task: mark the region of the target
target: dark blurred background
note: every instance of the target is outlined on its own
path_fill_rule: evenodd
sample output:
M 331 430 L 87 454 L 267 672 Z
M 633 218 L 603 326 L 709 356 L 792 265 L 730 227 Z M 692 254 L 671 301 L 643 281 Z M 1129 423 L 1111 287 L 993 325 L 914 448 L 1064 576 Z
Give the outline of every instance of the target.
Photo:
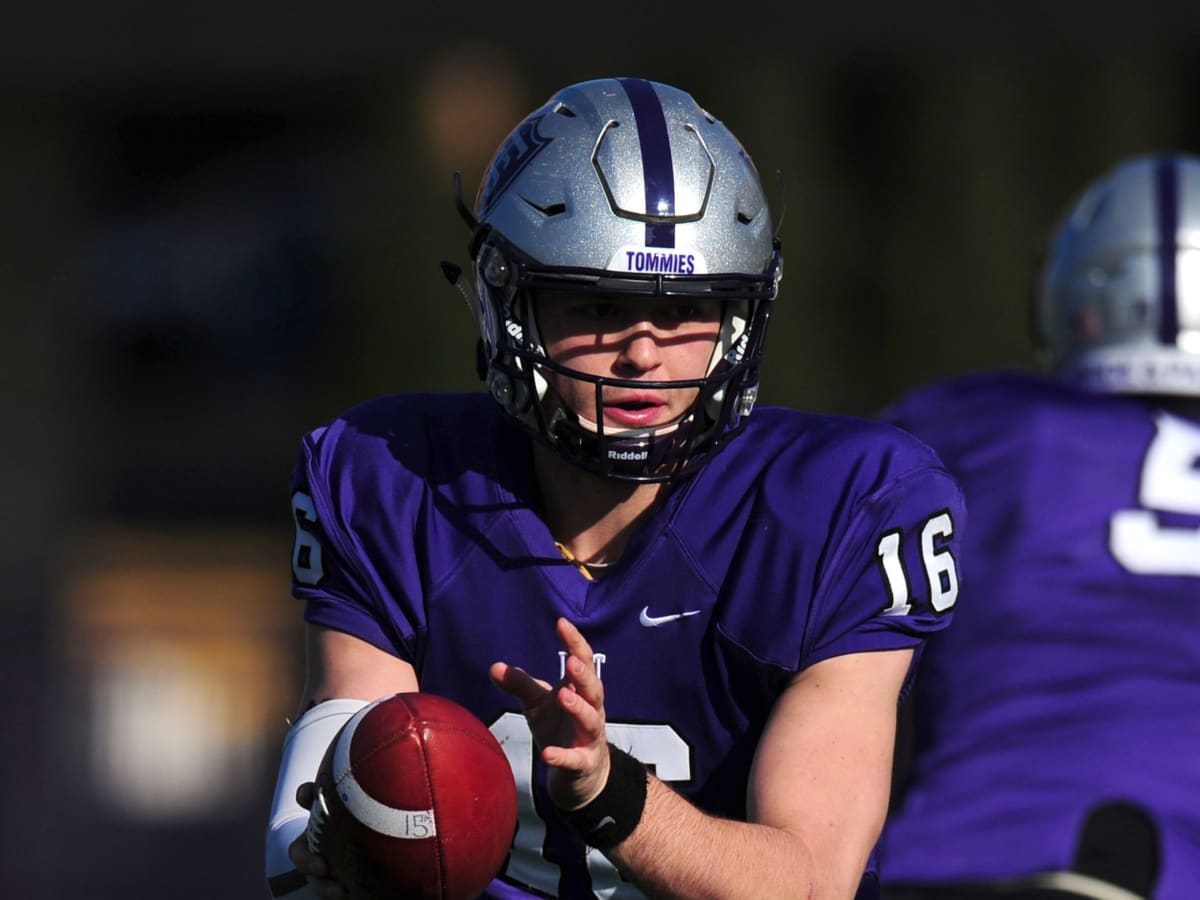
M 1108 9 L 1089 2 L 759 4 L 738 6 L 527 4 L 216 4 L 175 6 L 147 1 L 9 9 L 0 32 L 0 184 L 6 212 L 0 244 L 0 362 L 8 420 L 0 450 L 0 570 L 5 588 L 0 629 L 3 800 L 0 804 L 0 878 L 5 896 L 32 898 L 263 898 L 262 838 L 282 736 L 300 689 L 300 607 L 287 593 L 291 531 L 286 483 L 301 433 L 368 395 L 407 389 L 474 389 L 472 324 L 463 303 L 440 277 L 439 259 L 465 260 L 466 231 L 451 206 L 451 173 L 460 169 L 469 196 L 507 129 L 562 85 L 595 76 L 640 75 L 685 86 L 743 140 L 783 209 L 786 274 L 770 340 L 762 401 L 866 416 L 903 389 L 955 371 L 1033 363 L 1025 338 L 1026 296 L 1039 246 L 1068 197 L 1122 156 L 1165 148 L 1200 150 L 1200 3 L 1147 2 Z

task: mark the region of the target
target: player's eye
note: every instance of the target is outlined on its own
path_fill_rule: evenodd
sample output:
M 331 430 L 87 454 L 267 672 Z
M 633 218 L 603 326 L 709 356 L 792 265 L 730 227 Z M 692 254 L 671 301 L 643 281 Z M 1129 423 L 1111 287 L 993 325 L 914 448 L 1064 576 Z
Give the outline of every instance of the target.
M 618 304 L 611 302 L 595 302 L 587 306 L 584 313 L 591 318 L 600 321 L 610 322 L 616 320 L 622 315 L 622 311 Z
M 675 326 L 692 323 L 702 323 L 717 322 L 721 319 L 720 304 L 716 302 L 694 301 L 682 301 L 665 304 L 660 316 L 664 322 Z
M 624 314 L 622 308 L 615 302 L 604 300 L 593 300 L 589 299 L 565 303 L 557 308 L 558 314 L 565 319 L 592 324 L 599 323 L 606 325 L 610 325 Z

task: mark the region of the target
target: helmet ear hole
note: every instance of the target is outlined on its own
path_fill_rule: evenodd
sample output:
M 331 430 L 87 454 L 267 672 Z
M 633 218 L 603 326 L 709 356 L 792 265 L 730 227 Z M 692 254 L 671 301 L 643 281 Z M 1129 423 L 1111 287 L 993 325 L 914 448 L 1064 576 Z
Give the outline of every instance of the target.
M 515 379 L 507 373 L 493 368 L 487 377 L 488 386 L 492 397 L 509 416 L 520 417 L 530 410 L 530 392 L 527 386 L 519 379 Z
M 512 273 L 508 260 L 497 250 L 489 245 L 485 252 L 481 267 L 481 273 L 485 281 L 494 288 L 503 289 L 507 287 L 511 281 Z

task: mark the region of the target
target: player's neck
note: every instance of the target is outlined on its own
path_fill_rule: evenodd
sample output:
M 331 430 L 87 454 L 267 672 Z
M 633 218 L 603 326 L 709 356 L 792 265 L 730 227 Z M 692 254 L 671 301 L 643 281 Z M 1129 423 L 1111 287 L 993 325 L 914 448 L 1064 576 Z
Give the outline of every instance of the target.
M 638 484 L 616 481 L 587 473 L 545 448 L 537 447 L 535 451 L 535 470 L 541 493 L 542 514 L 554 538 L 566 548 L 574 558 L 586 563 L 613 563 L 619 558 L 638 523 L 654 508 L 667 485 L 658 483 Z

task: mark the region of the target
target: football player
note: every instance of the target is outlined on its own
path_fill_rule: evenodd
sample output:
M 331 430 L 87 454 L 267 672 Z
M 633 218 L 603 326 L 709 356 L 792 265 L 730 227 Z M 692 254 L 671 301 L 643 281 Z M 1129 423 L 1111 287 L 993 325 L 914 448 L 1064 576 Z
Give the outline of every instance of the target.
M 972 521 L 962 555 L 971 579 L 971 601 L 927 647 L 917 687 L 913 763 L 901 804 L 888 821 L 880 853 L 888 898 L 1076 897 L 1193 900 L 1200 892 L 1200 495 L 1200 157 L 1167 154 L 1130 158 L 1088 187 L 1066 212 L 1051 237 L 1036 291 L 1032 325 L 1049 374 L 975 374 L 918 390 L 896 403 L 887 416 L 932 445 L 964 489 Z
M 755 406 L 765 335 L 781 276 L 780 248 L 756 167 L 732 133 L 681 89 L 640 79 L 613 78 L 567 86 L 519 124 L 497 152 L 471 210 L 458 203 L 471 231 L 472 279 L 444 267 L 471 304 L 480 332 L 478 359 L 486 394 L 385 396 L 353 409 L 305 437 L 294 477 L 294 592 L 304 603 L 309 668 L 299 717 L 286 739 L 268 839 L 267 870 L 275 896 L 339 893 L 302 838 L 313 773 L 334 730 L 368 699 L 418 689 L 454 698 L 488 724 L 507 750 L 518 785 L 520 828 L 488 897 L 874 897 L 878 889 L 872 856 L 886 810 L 898 699 L 924 638 L 949 623 L 958 592 L 956 553 L 962 511 L 959 490 L 927 447 L 890 425 Z

